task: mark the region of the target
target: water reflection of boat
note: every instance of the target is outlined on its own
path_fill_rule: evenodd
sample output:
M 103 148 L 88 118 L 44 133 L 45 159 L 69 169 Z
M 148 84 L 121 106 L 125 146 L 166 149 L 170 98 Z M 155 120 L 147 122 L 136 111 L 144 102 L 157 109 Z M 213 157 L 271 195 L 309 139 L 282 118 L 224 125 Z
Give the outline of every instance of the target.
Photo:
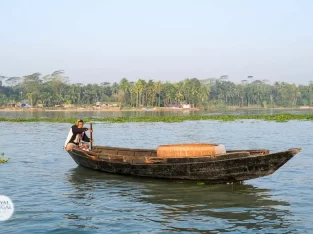
M 203 186 L 176 184 L 171 185 L 170 189 L 166 186 L 156 186 L 152 184 L 148 184 L 143 192 L 144 195 L 142 200 L 154 204 L 162 204 L 159 209 L 159 214 L 163 216 L 162 222 L 177 231 L 183 231 L 192 230 L 198 232 L 205 231 L 236 232 L 245 232 L 248 230 L 260 231 L 265 229 L 269 230 L 274 229 L 289 229 L 289 222 L 285 220 L 285 216 L 291 216 L 289 209 L 289 203 L 272 199 L 269 189 L 260 189 L 250 185 L 240 184 L 236 184 L 233 186 L 225 185 Z M 169 223 L 168 220 L 175 220 Z M 209 225 L 202 225 L 206 223 Z
M 142 217 L 147 227 L 158 224 L 161 232 L 196 232 L 211 231 L 230 232 L 262 231 L 274 233 L 281 230 L 290 230 L 290 223 L 287 217 L 291 217 L 292 215 L 289 210 L 289 203 L 281 200 L 274 200 L 271 194 L 271 190 L 258 188 L 251 185 L 242 184 L 203 186 L 187 181 L 177 183 L 164 180 L 142 179 L 134 177 L 122 176 L 96 172 L 79 167 L 72 170 L 68 173 L 68 181 L 74 186 L 74 193 L 78 197 L 71 197 L 76 202 L 85 209 L 95 209 L 102 210 L 102 216 L 107 213 L 116 215 L 117 211 L 121 216 L 118 221 L 128 220 L 130 214 L 137 218 Z M 85 216 L 79 218 L 81 222 L 94 219 L 91 212 L 89 216 Z M 102 219 L 111 219 L 106 216 Z M 95 225 L 91 222 L 87 221 L 87 223 Z M 97 215 L 96 211 L 93 215 Z
M 266 176 L 272 174 L 299 152 L 302 149 L 296 148 L 270 154 L 268 150 L 246 150 L 226 151 L 226 153 L 218 155 L 218 157 L 207 155 L 188 157 L 157 157 L 157 150 L 149 149 L 137 149 L 121 148 L 98 146 L 94 146 L 91 152 L 78 149 L 74 149 L 68 152 L 78 165 L 92 169 L 111 173 L 132 175 L 136 176 L 169 179 L 207 181 L 211 183 L 222 183 L 242 181 Z

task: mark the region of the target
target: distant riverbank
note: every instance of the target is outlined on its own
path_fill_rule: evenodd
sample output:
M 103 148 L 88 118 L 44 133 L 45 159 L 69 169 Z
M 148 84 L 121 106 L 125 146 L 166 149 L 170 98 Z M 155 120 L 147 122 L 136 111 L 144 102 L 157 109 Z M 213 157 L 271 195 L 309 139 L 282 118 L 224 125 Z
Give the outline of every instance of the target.
M 68 108 L 56 107 L 43 108 L 35 107 L 28 108 L 14 107 L 8 107 L 0 108 L 0 111 L 7 112 L 19 112 L 23 111 L 42 112 L 85 112 L 83 111 L 89 112 L 91 111 L 104 112 L 135 111 L 133 112 L 143 111 L 141 112 L 150 111 L 154 111 L 158 112 L 165 111 L 204 111 L 199 108 L 184 108 L 162 107 L 158 107 L 126 108 L 115 107 L 99 108 L 95 108 L 92 106 L 86 106 L 84 107 L 72 107 Z M 293 107 L 284 107 L 262 108 L 253 106 L 251 107 L 212 107 L 205 110 L 208 111 L 212 111 L 225 110 L 229 111 L 248 110 L 309 110 L 313 109 L 313 107 L 309 106 Z
M 9 111 L 7 112 L 14 111 L 48 111 L 55 112 L 53 111 L 60 112 L 71 112 L 84 111 L 88 112 L 93 111 L 105 112 L 126 111 L 199 111 L 202 109 L 198 108 L 190 108 L 186 109 L 182 108 L 160 107 L 148 108 L 122 108 L 116 107 L 102 108 L 96 109 L 98 108 L 88 107 L 81 107 L 61 108 L 57 108 L 53 107 L 49 108 L 22 108 L 18 107 L 6 108 L 0 108 L 0 111 Z

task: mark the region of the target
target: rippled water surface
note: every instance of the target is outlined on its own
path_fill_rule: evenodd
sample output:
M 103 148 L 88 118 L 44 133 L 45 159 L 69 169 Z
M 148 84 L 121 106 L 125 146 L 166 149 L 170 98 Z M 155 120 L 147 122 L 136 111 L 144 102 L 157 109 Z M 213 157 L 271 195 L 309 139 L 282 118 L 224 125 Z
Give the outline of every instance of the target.
M 229 110 L 193 111 L 189 110 L 167 111 L 151 111 L 151 109 L 146 109 L 146 111 L 79 111 L 54 111 L 50 110 L 46 111 L 36 111 L 29 109 L 25 109 L 22 111 L 4 111 L 0 109 L 0 117 L 13 118 L 77 118 L 81 118 L 90 117 L 94 118 L 111 117 L 129 117 L 152 116 L 165 116 L 170 115 L 174 116 L 176 115 L 180 116 L 182 115 L 186 116 L 191 115 L 268 115 L 284 113 L 301 114 L 313 114 L 313 109 L 249 109 L 236 110 L 236 111 Z
M 242 149 L 267 148 L 273 151 L 285 150 L 294 147 L 303 147 L 302 151 L 271 176 L 247 181 L 243 184 L 223 185 L 204 185 L 200 183 L 146 179 L 102 173 L 78 167 L 66 152 L 62 149 L 70 124 L 32 123 L 14 123 L 0 122 L 1 136 L 0 140 L 1 150 L 10 159 L 8 163 L 0 164 L 0 194 L 8 196 L 14 201 L 15 212 L 11 219 L 0 223 L 0 233 L 229 233 L 310 233 L 313 228 L 313 203 L 312 199 L 313 187 L 313 176 L 312 143 L 313 121 L 293 121 L 282 123 L 249 120 L 230 122 L 208 121 L 188 121 L 181 123 L 134 123 L 112 124 L 94 124 L 95 145 L 147 148 L 156 148 L 159 144 L 198 142 L 213 142 L 225 144 L 227 149 Z

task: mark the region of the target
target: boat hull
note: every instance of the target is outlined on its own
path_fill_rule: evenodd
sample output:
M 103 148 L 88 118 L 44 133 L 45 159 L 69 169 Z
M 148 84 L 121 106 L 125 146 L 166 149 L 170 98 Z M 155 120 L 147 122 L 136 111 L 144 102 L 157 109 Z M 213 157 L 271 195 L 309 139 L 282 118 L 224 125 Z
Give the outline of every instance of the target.
M 220 158 L 222 159 L 216 158 L 205 157 L 185 159 L 169 159 L 158 162 L 150 163 L 131 163 L 124 160 L 118 161 L 107 159 L 103 159 L 93 152 L 89 152 L 78 150 L 73 150 L 68 152 L 76 163 L 81 166 L 95 170 L 111 173 L 154 178 L 178 180 L 186 180 L 205 181 L 211 183 L 223 183 L 238 182 L 270 175 L 276 171 L 301 150 L 297 148 L 276 153 L 261 155 L 245 155 L 244 152 L 233 153 L 232 157 Z

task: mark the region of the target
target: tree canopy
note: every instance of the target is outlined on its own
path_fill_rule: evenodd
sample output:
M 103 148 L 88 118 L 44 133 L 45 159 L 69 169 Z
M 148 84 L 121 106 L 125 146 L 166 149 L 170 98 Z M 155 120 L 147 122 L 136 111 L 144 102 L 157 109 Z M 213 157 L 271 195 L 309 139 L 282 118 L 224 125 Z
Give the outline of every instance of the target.
M 183 103 L 190 104 L 200 108 L 206 108 L 210 106 L 236 106 L 245 107 L 249 106 L 264 107 L 292 107 L 304 105 L 311 105 L 312 101 L 313 85 L 313 81 L 306 85 L 297 85 L 284 82 L 276 82 L 272 85 L 266 80 L 254 80 L 253 76 L 249 76 L 247 80 L 242 80 L 238 85 L 231 81 L 227 75 L 223 75 L 218 78 L 200 80 L 196 78 L 187 78 L 179 82 L 174 83 L 140 79 L 136 81 L 130 81 L 126 78 L 122 78 L 118 83 L 111 83 L 106 81 L 102 81 L 98 84 L 92 84 L 70 83 L 68 78 L 63 70 L 59 70 L 47 75 L 43 75 L 38 72 L 20 77 L 14 77 L 0 76 L 0 105 L 5 105 L 11 102 L 20 102 L 27 99 L 30 105 L 40 104 L 49 107 L 61 104 L 93 105 L 97 102 L 119 102 L 122 106 L 137 107 L 160 107 Z

